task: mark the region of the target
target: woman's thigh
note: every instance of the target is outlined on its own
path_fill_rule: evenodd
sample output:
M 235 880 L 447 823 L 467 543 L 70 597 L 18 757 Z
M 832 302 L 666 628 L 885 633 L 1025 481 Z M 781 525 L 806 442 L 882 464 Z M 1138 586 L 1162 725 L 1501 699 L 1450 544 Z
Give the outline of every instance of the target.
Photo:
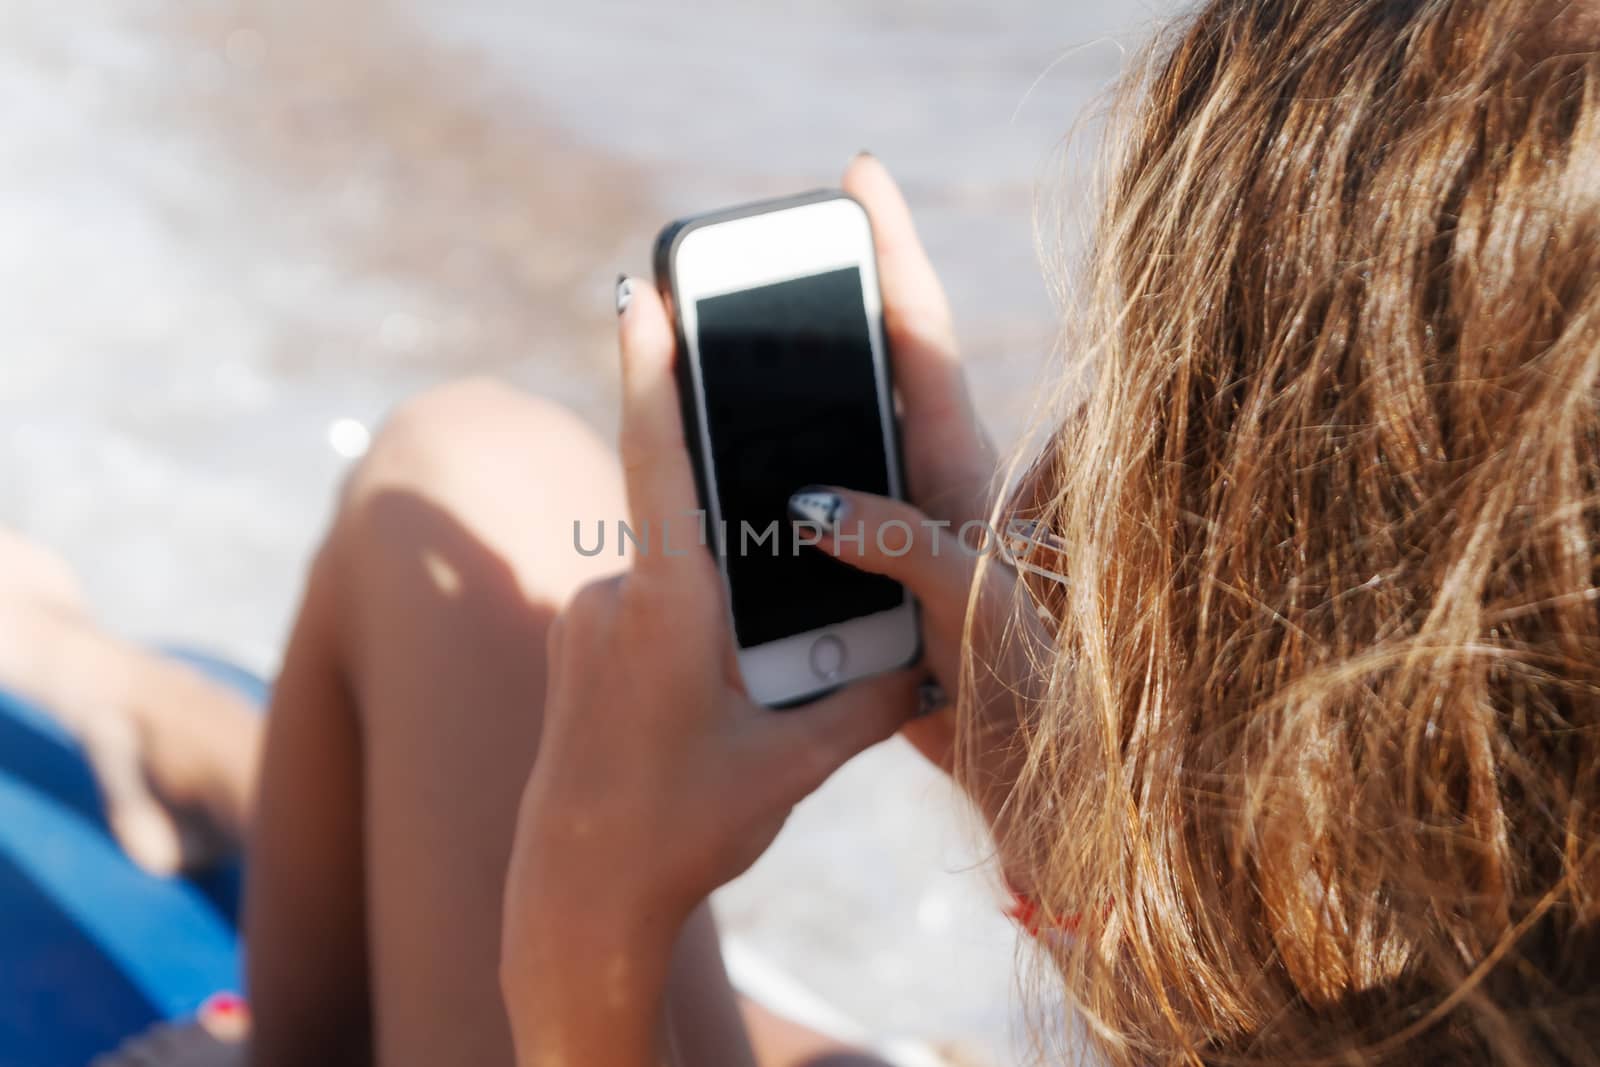
M 545 643 L 549 623 L 577 587 L 618 570 L 616 556 L 585 557 L 574 548 L 573 525 L 624 515 L 620 473 L 612 453 L 583 422 L 561 408 L 497 385 L 473 381 L 434 391 L 398 411 L 347 488 L 338 531 L 352 593 L 343 597 L 346 672 L 358 715 L 363 750 L 369 955 L 380 1063 L 509 1062 L 509 1042 L 497 985 L 502 887 L 520 796 L 537 752 L 546 677 Z
M 536 756 L 545 686 L 547 630 L 562 605 L 583 584 L 621 569 L 616 555 L 584 556 L 574 545 L 574 522 L 582 522 L 587 544 L 596 523 L 626 516 L 620 471 L 612 453 L 583 422 L 559 407 L 488 382 L 469 382 L 434 390 L 397 411 L 347 485 L 337 520 L 317 563 L 286 667 L 272 729 L 286 740 L 269 744 L 263 789 L 262 864 L 307 867 L 288 878 L 265 870 L 252 882 L 277 895 L 306 886 L 305 904 L 261 902 L 251 929 L 281 941 L 305 935 L 326 939 L 330 957 L 363 956 L 360 982 L 341 977 L 319 979 L 334 993 L 367 986 L 349 999 L 371 1003 L 377 1062 L 391 1064 L 510 1063 L 511 1048 L 497 981 L 502 888 L 520 795 Z M 680 960 L 673 1006 L 685 1030 L 719 1044 L 737 1021 L 708 914 L 692 922 Z M 290 826 L 316 813 L 285 794 L 296 788 L 296 764 L 310 764 L 337 780 L 337 751 L 352 751 L 354 792 L 343 800 L 336 782 L 304 783 L 360 815 L 306 840 L 313 853 L 293 859 Z M 320 943 L 266 948 L 275 958 L 257 969 L 282 991 L 296 956 L 307 969 L 339 971 Z M 314 1019 L 309 991 L 288 990 L 280 1018 Z M 338 926 L 351 896 L 359 896 L 365 941 Z M 340 856 L 340 839 L 351 839 L 356 855 Z M 313 1034 L 274 1047 L 301 1049 Z M 316 884 L 319 869 L 334 886 Z

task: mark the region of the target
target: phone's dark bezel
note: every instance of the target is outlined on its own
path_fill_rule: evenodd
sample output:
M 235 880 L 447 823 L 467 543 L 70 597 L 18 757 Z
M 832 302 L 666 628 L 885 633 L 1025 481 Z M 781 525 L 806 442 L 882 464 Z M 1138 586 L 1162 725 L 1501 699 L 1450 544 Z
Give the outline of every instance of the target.
M 655 241 L 654 258 L 655 283 L 672 316 L 676 342 L 674 366 L 685 442 L 691 458 L 698 499 L 707 516 L 713 513 L 707 487 L 707 466 L 711 458 L 703 454 L 701 425 L 683 318 L 677 313 L 680 302 L 675 267 L 677 250 L 685 237 L 698 228 L 833 200 L 849 200 L 866 210 L 855 198 L 841 190 L 821 189 L 786 197 L 754 202 L 675 221 L 663 228 Z M 903 497 L 910 498 L 910 489 L 905 471 L 903 433 L 897 407 L 892 351 L 883 315 L 880 283 L 879 335 L 883 345 L 885 380 L 889 390 L 891 428 L 895 454 L 889 457 Z M 909 589 L 905 593 L 917 631 L 917 642 L 902 668 L 920 661 L 923 651 L 920 632 L 920 607 Z M 805 698 L 772 706 L 781 709 L 809 704 L 835 691 L 831 689 Z M 873 253 L 876 258 L 876 235 L 872 235 Z M 708 546 L 713 552 L 712 539 L 707 538 Z

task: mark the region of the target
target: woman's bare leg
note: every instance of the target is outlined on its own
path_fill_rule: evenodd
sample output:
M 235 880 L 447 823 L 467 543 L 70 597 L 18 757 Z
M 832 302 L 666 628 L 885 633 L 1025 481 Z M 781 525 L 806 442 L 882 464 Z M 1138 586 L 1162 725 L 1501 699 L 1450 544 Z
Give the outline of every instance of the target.
M 587 560 L 572 546 L 571 520 L 583 518 L 590 543 L 595 520 L 623 517 L 619 474 L 611 453 L 568 413 L 497 386 L 471 382 L 430 393 L 397 414 L 351 482 L 333 530 L 316 560 L 274 700 L 261 809 L 253 830 L 249 902 L 250 977 L 257 1024 L 252 1056 L 258 1063 L 359 1063 L 373 1059 L 375 1033 L 386 1063 L 510 1062 L 497 985 L 500 891 L 516 800 L 534 757 L 543 691 L 544 631 L 555 609 L 579 585 L 619 567 L 615 554 Z M 135 738 L 128 755 L 136 780 L 158 790 L 178 819 L 192 807 L 195 825 L 232 839 L 249 821 L 261 743 L 261 721 L 232 693 L 176 663 L 119 640 L 95 627 L 69 568 L 56 557 L 0 528 L 0 681 L 24 689 L 61 714 L 84 710 L 84 734 L 114 808 L 119 747 L 93 738 Z M 738 1064 L 743 1041 L 708 910 L 692 918 L 676 958 L 670 1008 L 684 1063 Z M 760 1067 L 877 1063 L 747 1003 L 743 1006 Z M 150 1035 L 170 1059 L 181 1026 Z M 110 679 L 114 692 L 83 691 L 86 681 Z
M 615 554 L 586 558 L 574 550 L 572 525 L 625 516 L 619 473 L 610 451 L 575 416 L 493 384 L 467 383 L 435 391 L 397 412 L 347 487 L 340 513 L 313 569 L 271 713 L 246 902 L 256 1063 L 506 1064 L 513 1055 L 497 982 L 502 887 L 518 801 L 536 753 L 545 680 L 545 634 L 557 609 L 579 585 L 619 568 Z M 673 1012 L 687 1040 L 740 1041 L 738 1019 L 708 917 L 701 915 L 686 938 Z

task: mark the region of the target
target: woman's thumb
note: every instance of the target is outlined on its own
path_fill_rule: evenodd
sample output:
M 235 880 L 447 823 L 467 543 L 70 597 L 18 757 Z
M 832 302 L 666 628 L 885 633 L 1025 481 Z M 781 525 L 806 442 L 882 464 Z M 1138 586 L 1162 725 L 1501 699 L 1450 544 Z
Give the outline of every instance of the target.
M 790 496 L 789 507 L 800 545 L 811 545 L 860 570 L 888 577 L 905 585 L 925 606 L 952 605 L 964 612 L 976 554 L 963 541 L 962 532 L 947 521 L 934 520 L 906 502 L 866 493 L 825 486 L 809 486 Z

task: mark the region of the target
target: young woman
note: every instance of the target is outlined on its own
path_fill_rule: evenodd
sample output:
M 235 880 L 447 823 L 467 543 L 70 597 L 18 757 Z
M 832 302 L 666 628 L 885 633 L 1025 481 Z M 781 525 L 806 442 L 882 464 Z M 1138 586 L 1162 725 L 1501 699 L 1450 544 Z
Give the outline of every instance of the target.
M 924 539 L 905 557 L 846 559 L 905 582 L 926 606 L 928 667 L 949 688 L 972 666 L 957 715 L 962 777 L 991 818 L 1005 875 L 1034 908 L 1044 955 L 1105 1056 L 1114 1062 L 1600 1063 L 1600 621 L 1596 570 L 1600 538 L 1600 5 L 1562 0 L 1212 0 L 1156 55 L 1116 168 L 1074 333 L 1088 389 L 1013 502 L 1057 539 L 1064 585 L 1016 586 L 988 567 L 976 593 L 959 559 Z M 749 706 L 734 680 L 710 561 L 655 556 L 570 600 L 550 636 L 541 746 L 522 804 L 504 911 L 502 986 L 523 1064 L 737 1063 L 736 1043 L 687 1055 L 674 1012 L 673 948 L 699 901 L 760 854 L 791 805 L 841 760 L 909 714 L 912 677 L 887 678 L 798 716 L 771 717 Z M 943 303 L 880 169 L 861 161 L 846 181 L 870 206 L 879 236 L 918 507 L 940 519 L 983 514 L 986 457 L 956 370 Z M 660 302 L 640 289 L 623 315 L 625 494 L 635 517 L 666 516 L 694 503 L 672 398 L 671 337 Z M 855 519 L 921 518 L 903 504 L 841 493 Z
M 255 1062 L 632 1066 L 754 1063 L 703 901 L 765 849 L 793 804 L 854 753 L 900 728 L 958 775 L 994 828 L 998 861 L 1038 933 L 1041 990 L 1072 1009 L 1097 1054 L 1111 1063 L 1599 1063 L 1600 625 L 1595 563 L 1600 533 L 1600 7 L 1590 0 L 1210 0 L 1159 44 L 1136 87 L 1070 335 L 1076 355 L 1052 440 L 1017 489 L 1004 493 L 967 398 L 946 306 L 901 198 L 878 162 L 856 159 L 844 181 L 873 217 L 916 506 L 840 492 L 852 519 L 1015 517 L 1037 522 L 1059 582 L 985 563 L 923 538 L 902 558 L 846 557 L 908 584 L 925 606 L 926 664 L 781 717 L 752 706 L 737 684 L 716 572 L 708 558 L 648 556 L 618 575 L 570 550 L 572 518 L 670 515 L 694 505 L 672 384 L 672 331 L 653 291 L 630 284 L 620 321 L 624 392 L 621 463 L 564 411 L 480 382 L 439 390 L 398 413 L 352 480 L 312 573 L 269 721 L 248 891 Z M 956 708 L 913 719 L 925 673 L 959 696 Z

